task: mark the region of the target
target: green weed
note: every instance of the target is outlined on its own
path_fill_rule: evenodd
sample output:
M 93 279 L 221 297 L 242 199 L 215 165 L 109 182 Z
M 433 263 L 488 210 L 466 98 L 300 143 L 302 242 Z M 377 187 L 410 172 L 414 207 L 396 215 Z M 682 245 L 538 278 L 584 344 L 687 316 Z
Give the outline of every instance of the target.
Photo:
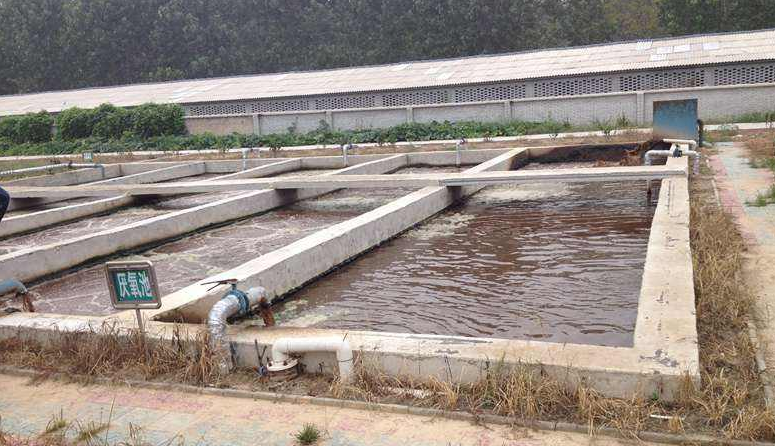
M 313 444 L 319 440 L 321 433 L 319 429 L 313 424 L 305 424 L 303 428 L 295 436 L 296 440 L 302 445 L 309 445 Z

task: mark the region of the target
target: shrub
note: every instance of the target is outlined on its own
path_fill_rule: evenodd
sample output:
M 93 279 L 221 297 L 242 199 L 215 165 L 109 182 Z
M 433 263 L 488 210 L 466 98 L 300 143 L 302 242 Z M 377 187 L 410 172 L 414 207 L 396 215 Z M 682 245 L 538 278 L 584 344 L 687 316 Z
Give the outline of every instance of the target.
M 14 116 L 11 116 L 0 119 L 0 137 L 8 142 L 16 141 L 18 139 L 17 134 L 17 129 L 18 117 Z
M 165 135 L 181 135 L 186 133 L 186 129 L 184 119 L 184 111 L 182 107 L 176 104 L 158 104 L 148 103 L 137 107 L 131 110 L 131 116 L 132 130 L 135 135 L 142 138 L 146 138 Z
M 132 125 L 131 114 L 128 110 L 108 104 L 103 104 L 94 111 L 95 124 L 92 131 L 92 135 L 98 138 L 107 139 L 119 139 L 127 132 L 131 131 Z
M 83 109 L 76 107 L 72 107 L 59 113 L 56 119 L 57 126 L 59 135 L 66 140 L 72 140 L 86 138 L 92 135 L 93 130 L 95 123 L 95 114 L 94 110 L 88 109 Z
M 53 121 L 50 114 L 46 111 L 42 111 L 37 113 L 32 113 L 26 114 L 18 118 L 17 127 L 17 136 L 19 142 L 36 143 L 40 143 L 52 140 L 52 125 Z
M 19 144 L 26 143 L 40 143 L 49 141 L 53 138 L 51 132 L 52 120 L 51 116 L 44 111 L 37 113 L 30 113 L 19 116 L 8 117 L 0 120 L 0 138 Z

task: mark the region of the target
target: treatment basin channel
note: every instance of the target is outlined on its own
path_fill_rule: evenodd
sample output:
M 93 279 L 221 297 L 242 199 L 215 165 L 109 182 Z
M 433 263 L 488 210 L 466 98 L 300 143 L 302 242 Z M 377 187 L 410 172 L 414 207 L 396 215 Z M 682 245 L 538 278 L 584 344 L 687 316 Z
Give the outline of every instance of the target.
M 161 294 L 166 295 L 195 282 L 229 269 L 284 246 L 312 233 L 369 211 L 409 193 L 414 189 L 395 188 L 391 189 L 348 189 L 336 191 L 323 196 L 302 201 L 218 227 L 206 229 L 138 253 L 112 260 L 149 260 L 154 263 Z M 115 312 L 111 306 L 103 269 L 104 262 L 93 265 L 43 282 L 30 288 L 36 297 L 34 304 L 37 312 L 86 315 L 107 315 Z M 213 200 L 214 194 L 198 194 L 174 199 L 189 201 L 186 207 L 195 206 Z M 457 171 L 457 168 L 410 168 L 399 169 L 398 173 L 412 173 Z M 276 176 L 293 176 L 324 173 L 328 170 L 290 172 Z
M 286 297 L 276 308 L 277 322 L 283 326 L 326 328 L 532 340 L 613 346 L 631 346 L 642 275 L 654 206 L 647 202 L 644 181 L 612 183 L 582 183 L 490 186 L 439 215 Z M 525 168 L 573 167 L 566 163 L 562 165 L 530 165 Z M 586 162 L 574 165 L 588 167 Z
M 128 224 L 170 212 L 195 206 L 214 200 L 236 195 L 239 191 L 184 195 L 154 199 L 138 199 L 138 203 L 133 206 L 119 208 L 102 214 L 88 217 L 46 228 L 27 234 L 9 237 L 0 241 L 0 255 L 24 249 L 38 247 L 90 234 Z M 215 174 L 204 174 L 196 176 L 184 177 L 164 182 L 168 183 L 205 180 L 219 176 Z M 86 199 L 77 199 L 78 203 L 93 201 L 100 198 L 90 197 Z M 68 205 L 75 204 L 72 200 L 68 200 Z M 35 207 L 35 211 L 41 210 Z

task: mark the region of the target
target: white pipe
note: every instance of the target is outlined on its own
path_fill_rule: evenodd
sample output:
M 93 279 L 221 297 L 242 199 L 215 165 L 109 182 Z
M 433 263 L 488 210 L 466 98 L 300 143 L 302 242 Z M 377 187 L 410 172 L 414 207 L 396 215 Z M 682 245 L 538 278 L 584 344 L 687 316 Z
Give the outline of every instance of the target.
M 0 172 L 0 175 L 12 175 L 22 173 L 27 173 L 31 172 L 51 170 L 61 168 L 97 168 L 104 169 L 103 164 L 90 164 L 68 163 L 58 163 L 60 164 L 55 164 L 25 168 L 11 170 L 5 171 Z
M 290 355 L 295 353 L 316 352 L 332 352 L 336 353 L 340 378 L 344 382 L 348 382 L 352 379 L 353 371 L 353 355 L 351 346 L 347 340 L 333 337 L 315 337 L 313 338 L 281 338 L 276 340 L 272 346 L 272 362 L 281 364 L 290 360 Z M 267 368 L 271 373 L 272 367 L 271 365 Z
M 692 140 L 672 140 L 666 139 L 662 141 L 673 143 L 670 150 L 650 150 L 645 153 L 644 158 L 644 165 L 652 165 L 652 158 L 657 156 L 664 157 L 670 157 L 679 155 L 683 156 L 687 156 L 693 159 L 693 174 L 699 174 L 699 165 L 700 153 L 693 150 L 680 150 L 678 144 L 686 144 L 692 147 L 696 147 L 696 143 Z
M 693 140 L 683 139 L 663 139 L 664 142 L 672 144 L 685 145 L 689 145 L 691 150 L 695 149 L 697 146 L 697 142 Z

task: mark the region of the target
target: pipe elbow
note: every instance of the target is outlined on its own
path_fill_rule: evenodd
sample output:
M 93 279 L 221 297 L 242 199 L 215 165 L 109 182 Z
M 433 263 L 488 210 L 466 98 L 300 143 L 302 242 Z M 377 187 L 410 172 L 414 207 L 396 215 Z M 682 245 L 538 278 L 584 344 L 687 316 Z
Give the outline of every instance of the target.
M 352 379 L 353 371 L 353 352 L 350 343 L 345 339 L 326 337 L 319 338 L 281 338 L 276 340 L 272 346 L 272 363 L 284 363 L 289 362 L 291 353 L 322 352 L 330 352 L 335 354 L 340 377 L 342 381 L 346 382 Z

